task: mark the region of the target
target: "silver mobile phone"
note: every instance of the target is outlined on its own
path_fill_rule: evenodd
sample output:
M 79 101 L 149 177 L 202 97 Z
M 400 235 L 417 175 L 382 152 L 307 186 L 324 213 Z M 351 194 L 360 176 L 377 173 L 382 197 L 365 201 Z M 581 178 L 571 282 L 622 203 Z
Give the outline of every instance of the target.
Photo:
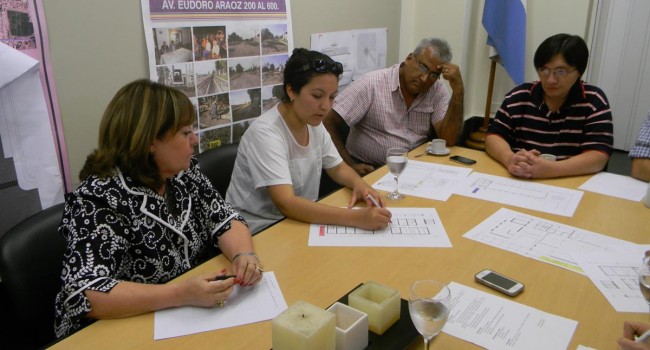
M 507 295 L 512 296 L 516 296 L 524 290 L 524 284 L 498 273 L 488 269 L 485 269 L 475 275 L 475 279 L 476 281 L 494 289 Z

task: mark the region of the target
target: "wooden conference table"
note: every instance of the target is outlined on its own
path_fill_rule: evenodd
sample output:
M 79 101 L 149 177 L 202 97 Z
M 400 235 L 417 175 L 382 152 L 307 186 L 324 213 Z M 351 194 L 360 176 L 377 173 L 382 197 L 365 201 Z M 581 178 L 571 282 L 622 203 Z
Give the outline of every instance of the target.
M 527 290 L 512 300 L 546 312 L 579 321 L 568 349 L 575 349 L 580 344 L 600 349 L 617 349 L 616 340 L 621 335 L 624 320 L 650 322 L 649 313 L 617 313 L 588 277 L 462 237 L 468 231 L 502 207 L 550 220 L 637 243 L 650 243 L 650 211 L 642 203 L 586 192 L 573 217 L 566 217 L 455 195 L 444 202 L 409 196 L 400 201 L 387 201 L 390 207 L 435 207 L 454 248 L 419 248 L 311 247 L 307 245 L 309 225 L 286 219 L 253 237 L 255 248 L 267 271 L 273 270 L 288 306 L 300 299 L 325 308 L 363 282 L 372 280 L 398 289 L 403 299 L 408 299 L 410 282 L 419 279 L 435 279 L 447 282 L 454 281 L 496 295 L 502 295 L 473 281 L 475 273 L 485 268 L 490 268 L 519 280 L 525 284 Z M 272 342 L 271 322 L 269 321 L 157 341 L 153 340 L 154 314 L 150 313 L 130 318 L 99 321 L 53 345 L 52 349 L 270 349 Z M 453 146 L 451 155 L 463 155 L 478 161 L 472 167 L 475 171 L 508 177 L 507 171 L 483 152 Z M 474 349 L 480 347 L 440 332 L 431 345 L 435 349 Z M 229 264 L 223 256 L 219 256 L 184 274 L 179 279 L 204 272 L 216 272 Z M 588 175 L 561 179 L 537 180 L 541 183 L 575 189 L 590 177 Z M 446 157 L 425 156 L 413 158 L 424 151 L 424 146 L 410 152 L 410 159 L 457 166 Z M 343 189 L 323 199 L 323 203 L 339 206 L 347 205 L 350 191 Z M 387 173 L 385 166 L 367 176 L 366 181 L 371 184 Z M 419 336 L 409 347 L 415 350 L 423 347 Z

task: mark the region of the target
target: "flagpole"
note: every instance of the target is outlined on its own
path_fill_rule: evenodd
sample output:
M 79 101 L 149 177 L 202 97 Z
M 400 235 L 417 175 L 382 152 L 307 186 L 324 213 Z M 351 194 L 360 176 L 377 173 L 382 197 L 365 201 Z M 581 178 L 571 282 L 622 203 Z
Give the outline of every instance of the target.
M 483 123 L 481 127 L 478 130 L 471 133 L 465 143 L 469 147 L 474 149 L 485 150 L 485 143 L 486 135 L 490 120 L 490 116 L 492 99 L 494 80 L 495 76 L 496 64 L 496 57 L 491 59 L 490 71 L 486 101 L 485 111 Z

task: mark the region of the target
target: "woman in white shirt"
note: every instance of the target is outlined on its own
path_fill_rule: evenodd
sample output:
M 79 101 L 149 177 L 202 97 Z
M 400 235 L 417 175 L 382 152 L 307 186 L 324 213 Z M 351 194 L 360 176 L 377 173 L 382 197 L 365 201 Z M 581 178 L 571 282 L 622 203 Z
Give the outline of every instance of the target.
M 379 194 L 362 180 L 357 173 L 342 160 L 322 123 L 323 118 L 329 111 L 338 92 L 338 79 L 343 70 L 341 64 L 320 52 L 297 48 L 287 62 L 284 71 L 284 100 L 263 114 L 253 122 L 241 139 L 231 181 L 226 198 L 245 218 L 251 231 L 255 233 L 284 217 L 309 223 L 345 225 L 370 230 L 384 229 L 389 224 L 391 214 L 384 206 Z M 334 181 L 352 190 L 348 208 L 335 207 L 316 202 L 319 188 L 321 169 L 325 170 Z M 366 208 L 351 209 L 357 201 L 366 201 Z M 373 200 L 378 201 L 379 207 L 373 206 Z

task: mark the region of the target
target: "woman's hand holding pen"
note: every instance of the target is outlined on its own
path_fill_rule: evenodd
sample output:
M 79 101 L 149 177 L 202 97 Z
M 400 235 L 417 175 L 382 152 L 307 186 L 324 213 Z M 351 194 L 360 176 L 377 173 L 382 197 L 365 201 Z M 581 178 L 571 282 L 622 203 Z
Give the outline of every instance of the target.
M 238 284 L 242 286 L 250 286 L 255 284 L 261 280 L 263 271 L 262 267 L 257 256 L 252 252 L 242 252 L 233 256 L 232 267 L 232 274 L 225 268 L 217 275 L 202 275 L 196 278 L 188 280 L 179 285 L 183 289 L 182 294 L 186 300 L 183 301 L 181 305 L 189 305 L 207 307 L 215 306 L 220 307 L 225 306 L 227 300 L 233 289 L 233 284 Z
M 367 207 L 363 208 L 357 209 L 361 217 L 357 226 L 363 229 L 370 230 L 378 230 L 386 228 L 391 222 L 392 213 L 384 207 L 384 203 L 383 201 L 376 191 L 372 191 L 375 195 L 369 192 L 365 192 L 364 197 Z
M 386 228 L 391 222 L 391 213 L 388 209 L 372 206 L 374 207 L 367 207 L 363 208 L 355 209 L 355 213 L 359 215 L 358 223 L 355 226 L 365 230 L 381 230 Z
M 252 252 L 243 252 L 234 256 L 232 262 L 232 275 L 236 275 L 234 282 L 243 286 L 251 286 L 257 283 L 262 279 L 263 267 L 257 256 Z
M 225 305 L 226 300 L 232 292 L 232 287 L 235 283 L 233 278 L 219 280 L 215 280 L 214 274 L 205 274 L 197 277 L 186 280 L 178 284 L 179 291 L 176 293 L 181 299 L 177 306 L 187 305 L 203 307 L 221 306 Z M 227 272 L 224 268 L 222 275 Z

